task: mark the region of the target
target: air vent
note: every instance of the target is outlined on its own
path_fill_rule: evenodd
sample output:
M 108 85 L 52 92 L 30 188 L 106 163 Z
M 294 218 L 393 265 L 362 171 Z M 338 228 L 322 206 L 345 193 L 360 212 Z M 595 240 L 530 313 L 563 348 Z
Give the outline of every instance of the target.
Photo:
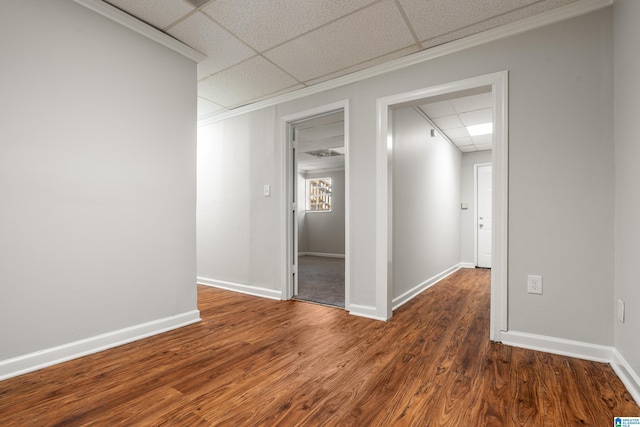
M 339 156 L 342 154 L 340 153 L 332 150 L 322 149 L 324 150 L 319 150 L 306 152 L 306 154 L 310 155 L 317 158 L 323 158 L 330 157 Z

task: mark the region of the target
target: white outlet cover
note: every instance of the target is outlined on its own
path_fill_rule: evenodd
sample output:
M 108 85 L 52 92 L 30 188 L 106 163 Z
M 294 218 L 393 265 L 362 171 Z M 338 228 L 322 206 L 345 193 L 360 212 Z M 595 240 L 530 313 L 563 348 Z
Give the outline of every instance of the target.
M 542 294 L 543 287 L 542 276 L 538 275 L 528 275 L 527 286 L 527 292 L 530 294 Z

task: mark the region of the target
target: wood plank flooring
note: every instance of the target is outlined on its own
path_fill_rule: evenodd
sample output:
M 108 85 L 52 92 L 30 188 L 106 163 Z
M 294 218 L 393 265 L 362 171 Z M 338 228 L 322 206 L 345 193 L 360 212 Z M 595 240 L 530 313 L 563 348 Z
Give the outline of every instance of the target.
M 613 416 L 640 416 L 640 410 L 608 365 L 489 343 L 489 270 L 461 270 L 398 309 L 388 323 L 351 316 L 342 310 L 296 301 L 274 301 L 206 287 L 198 287 L 201 323 L 0 382 L 0 426 L 7 426 L 367 426 L 521 426 L 613 425 Z

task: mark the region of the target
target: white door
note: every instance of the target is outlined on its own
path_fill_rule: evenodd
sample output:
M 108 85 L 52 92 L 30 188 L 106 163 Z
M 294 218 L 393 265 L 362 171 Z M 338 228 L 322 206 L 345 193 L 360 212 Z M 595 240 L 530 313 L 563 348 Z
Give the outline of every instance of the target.
M 491 246 L 492 234 L 492 165 L 483 165 L 476 168 L 477 173 L 476 178 L 476 192 L 477 198 L 476 211 L 477 219 L 476 217 L 477 266 L 484 268 L 491 268 L 491 262 L 492 250 Z

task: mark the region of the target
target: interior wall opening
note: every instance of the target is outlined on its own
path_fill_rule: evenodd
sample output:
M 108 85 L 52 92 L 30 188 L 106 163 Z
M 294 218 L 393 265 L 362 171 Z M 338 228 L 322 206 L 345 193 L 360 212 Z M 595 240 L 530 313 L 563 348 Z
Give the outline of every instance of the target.
M 391 162 L 393 203 L 392 212 L 393 291 L 392 302 L 395 309 L 442 278 L 462 267 L 477 267 L 479 259 L 485 268 L 491 268 L 490 251 L 491 229 L 490 225 L 491 179 L 482 179 L 481 184 L 490 186 L 479 200 L 474 189 L 477 175 L 477 165 L 491 159 L 493 115 L 491 85 L 445 94 L 416 101 L 420 105 L 392 108 L 392 121 L 393 153 Z M 477 214 L 478 208 L 482 208 L 481 220 Z M 484 244 L 481 251 L 477 250 L 479 243 Z M 467 238 L 470 233 L 474 239 Z
M 501 72 L 378 99 L 378 181 L 376 291 L 378 316 L 389 319 L 393 310 L 441 279 L 461 267 L 478 267 L 478 235 L 472 228 L 488 228 L 490 245 L 484 251 L 490 253 L 491 283 L 491 339 L 499 340 L 501 330 L 506 332 L 507 176 L 507 72 Z M 479 219 L 477 194 L 472 189 L 473 201 L 462 190 L 476 184 L 463 184 L 463 172 L 471 166 L 475 174 L 480 163 L 492 163 L 492 173 L 489 182 L 490 218 Z M 471 219 L 472 246 L 464 225 Z
M 346 192 L 347 186 L 345 128 L 345 109 L 338 109 L 290 122 L 291 165 L 292 169 L 290 188 L 294 208 L 292 212 L 292 237 L 291 241 L 293 266 L 291 278 L 292 286 L 291 297 L 295 299 L 335 307 L 346 308 L 347 260 L 347 205 Z

